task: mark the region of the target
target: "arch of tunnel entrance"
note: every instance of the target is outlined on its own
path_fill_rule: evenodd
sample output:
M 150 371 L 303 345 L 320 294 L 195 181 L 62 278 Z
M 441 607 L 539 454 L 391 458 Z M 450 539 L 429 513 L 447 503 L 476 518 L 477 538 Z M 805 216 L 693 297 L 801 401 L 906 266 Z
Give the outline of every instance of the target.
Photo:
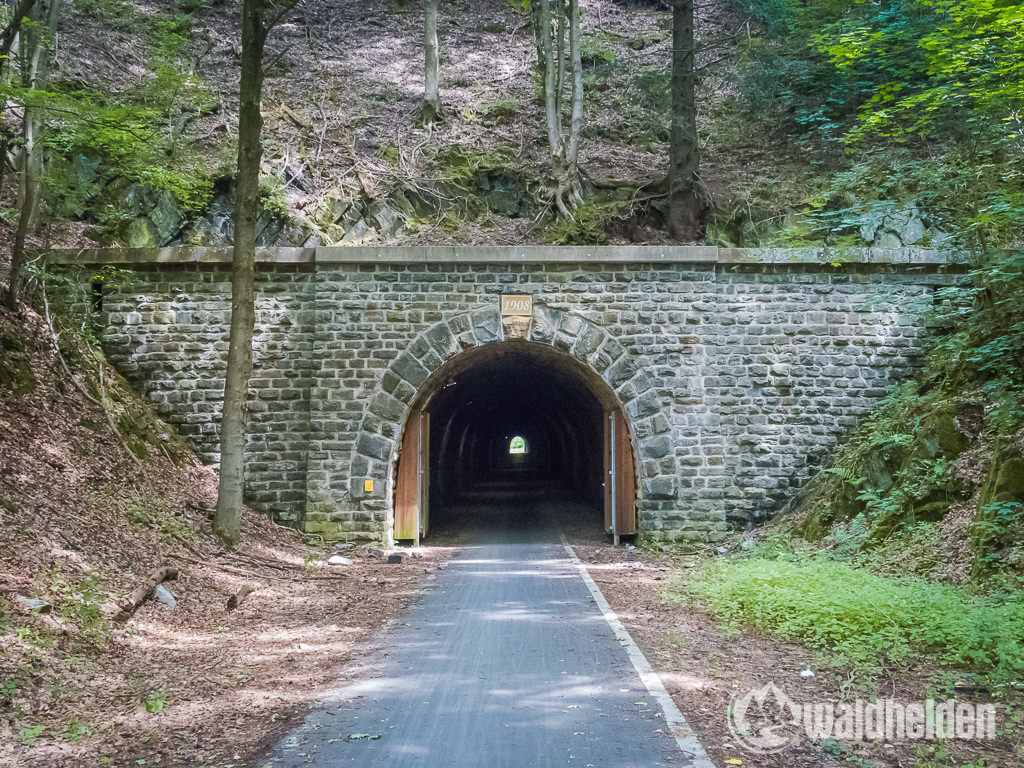
M 542 345 L 572 358 L 614 392 L 630 423 L 637 458 L 640 534 L 664 540 L 714 541 L 729 528 L 755 523 L 780 507 L 836 445 L 845 431 L 895 384 L 913 373 L 926 336 L 924 317 L 938 287 L 959 284 L 965 271 L 954 254 L 919 250 L 741 250 L 700 247 L 265 248 L 257 256 L 257 312 L 247 454 L 247 501 L 283 522 L 331 538 L 358 541 L 385 539 L 391 514 L 391 470 L 409 406 L 434 371 L 467 350 L 498 342 Z M 101 319 L 107 356 L 152 402 L 161 416 L 190 440 L 203 460 L 216 463 L 230 302 L 230 248 L 178 248 L 53 252 L 46 255 L 52 265 L 116 264 L 134 273 L 129 287 L 104 291 Z M 510 294 L 532 297 L 532 311 L 526 328 L 501 316 L 501 296 Z M 82 294 L 88 302 L 92 269 L 81 269 Z
M 669 401 L 669 394 L 657 387 L 649 374 L 628 363 L 626 350 L 613 343 L 607 331 L 578 314 L 540 307 L 530 319 L 501 316 L 497 308 L 455 316 L 428 329 L 392 362 L 384 374 L 359 427 L 353 462 L 349 470 L 352 497 L 370 499 L 362 477 L 381 483 L 384 500 L 394 500 L 402 434 L 413 411 L 429 409 L 435 396 L 458 377 L 505 355 L 523 363 L 536 363 L 540 376 L 547 370 L 557 372 L 582 386 L 605 413 L 620 411 L 627 431 L 625 443 L 630 446 L 634 474 L 642 480 L 635 497 L 641 520 L 646 506 L 642 482 L 645 478 L 652 481 L 674 470 L 654 462 L 638 463 L 637 431 L 652 438 L 670 432 L 667 420 L 657 418 Z M 390 539 L 394 518 L 394 503 L 385 505 L 385 523 Z M 601 455 L 601 436 L 597 436 L 591 449 Z

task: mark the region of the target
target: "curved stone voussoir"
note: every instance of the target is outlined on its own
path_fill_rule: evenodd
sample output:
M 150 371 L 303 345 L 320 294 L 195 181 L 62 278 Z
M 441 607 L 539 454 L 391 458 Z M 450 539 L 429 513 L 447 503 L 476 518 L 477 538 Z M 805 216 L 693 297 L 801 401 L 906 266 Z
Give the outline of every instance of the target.
M 564 313 L 556 309 L 544 306 L 534 306 L 533 321 L 530 332 L 530 340 L 536 343 L 551 345 L 554 343 L 562 317 Z
M 473 334 L 478 344 L 484 344 L 495 341 L 500 341 L 503 337 L 501 319 L 498 309 L 484 309 L 473 313 L 471 317 Z

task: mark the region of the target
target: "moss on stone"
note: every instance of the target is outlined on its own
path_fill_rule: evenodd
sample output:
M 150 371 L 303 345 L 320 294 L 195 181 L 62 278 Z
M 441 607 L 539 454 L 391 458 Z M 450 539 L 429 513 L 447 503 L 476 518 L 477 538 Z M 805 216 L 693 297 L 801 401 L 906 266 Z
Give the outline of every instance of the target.
M 1003 502 L 1015 502 L 1024 503 L 1024 457 L 1012 446 L 1006 446 L 995 453 L 987 476 L 983 484 L 979 498 L 979 507 L 983 508 L 988 505 Z
M 794 511 L 804 514 L 802 521 L 794 529 L 795 534 L 810 542 L 817 542 L 826 537 L 836 523 L 850 520 L 863 510 L 863 503 L 858 498 L 858 488 L 837 474 L 829 473 L 818 473 L 782 511 L 781 516 Z
M 921 418 L 915 431 L 918 443 L 917 455 L 922 458 L 933 459 L 941 456 L 948 459 L 955 458 L 970 447 L 970 440 L 960 430 L 956 422 L 956 408 L 954 402 L 945 401 Z
M 16 334 L 8 333 L 0 336 L 0 352 L 25 352 L 25 343 L 24 338 Z
M 144 461 L 149 458 L 148 444 L 155 442 L 153 436 L 146 423 L 138 418 L 130 409 L 125 411 L 118 421 L 118 428 L 122 435 L 128 448 L 135 456 Z
M 3 355 L 0 359 L 0 389 L 6 389 L 18 395 L 30 394 L 36 390 L 38 383 L 29 360 L 17 353 L 13 355 Z

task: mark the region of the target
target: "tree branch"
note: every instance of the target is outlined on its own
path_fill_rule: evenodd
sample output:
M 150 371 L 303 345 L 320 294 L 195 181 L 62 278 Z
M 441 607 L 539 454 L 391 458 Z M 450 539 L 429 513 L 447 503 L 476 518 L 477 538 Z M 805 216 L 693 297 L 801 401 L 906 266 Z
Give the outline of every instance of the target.
M 300 0 L 285 0 L 282 3 L 270 2 L 266 5 L 268 9 L 278 6 L 277 13 L 263 23 L 263 28 L 265 37 L 292 9 L 294 9 Z

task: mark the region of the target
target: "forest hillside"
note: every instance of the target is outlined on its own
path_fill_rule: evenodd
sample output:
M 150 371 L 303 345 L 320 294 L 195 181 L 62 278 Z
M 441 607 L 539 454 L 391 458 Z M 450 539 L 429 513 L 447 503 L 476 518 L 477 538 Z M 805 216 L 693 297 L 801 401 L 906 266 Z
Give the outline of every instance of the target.
M 670 235 L 670 151 L 682 104 L 672 98 L 672 2 L 655 0 L 586 0 L 581 7 L 579 156 L 572 210 L 560 213 L 531 1 L 445 0 L 438 4 L 439 115 L 424 120 L 424 4 L 416 0 L 300 0 L 267 37 L 257 244 L 287 246 L 354 245 L 706 243 L 721 246 L 820 247 L 829 268 L 843 270 L 847 247 L 917 247 L 965 253 L 971 274 L 961 288 L 938 291 L 928 319 L 931 342 L 916 377 L 897 386 L 768 524 L 696 552 L 595 552 L 594 558 L 654 558 L 669 575 L 636 602 L 652 641 L 681 658 L 668 617 L 709 615 L 736 634 L 748 677 L 769 640 L 803 646 L 800 666 L 816 664 L 823 694 L 837 699 L 892 690 L 990 697 L 1009 713 L 996 747 L 900 754 L 917 768 L 1020 765 L 1024 622 L 1024 6 L 998 0 L 829 0 L 717 0 L 696 5 L 693 168 L 700 237 Z M 218 479 L 103 360 L 101 331 L 57 301 L 62 279 L 36 257 L 47 247 L 228 245 L 233 242 L 239 124 L 240 0 L 50 0 L 52 35 L 28 24 L 19 48 L 11 47 L 20 4 L 4 4 L 0 173 L 0 277 L 7 278 L 12 253 L 25 255 L 26 291 L 0 319 L 0 762 L 29 755 L 37 765 L 224 765 L 252 754 L 333 680 L 435 566 L 427 561 L 393 575 L 368 551 L 355 552 L 343 581 L 324 561 L 342 552 L 246 512 L 241 550 L 224 549 L 209 529 Z M 119 601 L 165 561 L 191 564 L 171 590 L 176 607 L 148 599 L 128 625 L 113 620 Z M 822 741 L 763 765 L 868 764 Z M 696 706 L 695 718 L 726 761 L 731 742 Z M 735 678 L 707 662 L 724 702 Z M 236 612 L 225 601 L 249 583 L 258 588 Z M 38 215 L 25 202 L 32 178 L 38 182 Z
M 263 244 L 660 242 L 665 239 L 664 199 L 670 119 L 671 13 L 662 2 L 590 0 L 581 11 L 584 118 L 579 159 L 586 204 L 572 222 L 553 220 L 542 86 L 527 3 L 507 0 L 455 0 L 441 4 L 438 17 L 442 121 L 422 127 L 423 72 L 422 5 L 403 0 L 345 3 L 303 0 L 268 39 L 264 113 L 263 208 L 258 237 Z M 987 247 L 1014 241 L 1022 191 L 1019 165 L 1020 58 L 1014 8 L 971 2 L 871 4 L 837 3 L 809 6 L 764 0 L 717 0 L 696 7 L 699 179 L 708 202 L 707 243 L 745 246 L 802 244 Z M 46 228 L 37 235 L 39 245 L 230 243 L 232 180 L 236 136 L 239 21 L 235 2 L 80 0 L 65 7 L 47 98 L 54 129 L 47 134 Z M 18 109 L 6 111 L 7 150 L 17 162 Z M 28 103 L 15 87 L 11 99 Z

